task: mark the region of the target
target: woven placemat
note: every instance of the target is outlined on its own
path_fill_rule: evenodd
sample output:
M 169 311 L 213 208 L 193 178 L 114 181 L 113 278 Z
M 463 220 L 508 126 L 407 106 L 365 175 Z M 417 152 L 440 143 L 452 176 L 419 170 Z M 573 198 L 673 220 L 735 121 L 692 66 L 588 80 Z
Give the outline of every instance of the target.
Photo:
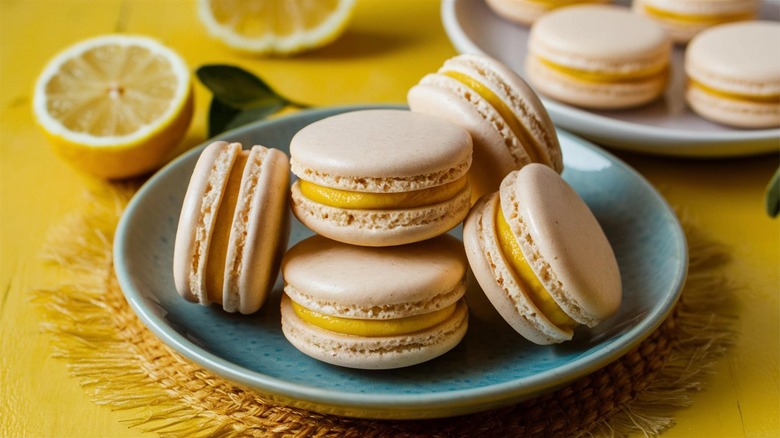
M 690 255 L 688 279 L 681 298 L 671 316 L 637 348 L 602 369 L 563 388 L 505 408 L 445 419 L 404 421 L 364 420 L 320 414 L 279 404 L 255 392 L 244 390 L 181 357 L 155 337 L 137 318 L 125 300 L 112 270 L 112 239 L 116 224 L 126 203 L 137 188 L 137 184 L 104 184 L 89 192 L 83 206 L 52 230 L 44 256 L 64 271 L 68 281 L 35 291 L 35 299 L 42 311 L 42 325 L 52 336 L 55 356 L 60 356 L 94 402 L 118 410 L 127 410 L 127 425 L 166 436 L 315 436 L 319 437 L 462 436 L 619 436 L 637 432 L 652 436 L 673 425 L 675 412 L 691 403 L 691 393 L 701 388 L 708 370 L 733 341 L 733 316 L 728 313 L 735 288 L 718 271 L 727 260 L 726 249 L 705 239 L 685 220 Z

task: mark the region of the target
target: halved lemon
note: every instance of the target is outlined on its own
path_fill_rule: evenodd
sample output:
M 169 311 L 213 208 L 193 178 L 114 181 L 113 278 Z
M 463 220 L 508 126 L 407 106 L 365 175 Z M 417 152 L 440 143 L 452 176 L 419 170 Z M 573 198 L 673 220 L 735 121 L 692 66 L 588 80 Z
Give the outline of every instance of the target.
M 322 46 L 335 40 L 346 28 L 355 5 L 355 0 L 199 0 L 199 16 L 211 34 L 232 48 L 258 54 L 270 53 L 281 54 L 291 54 Z
M 193 108 L 192 81 L 188 66 L 179 55 L 156 40 L 147 37 L 116 34 L 100 36 L 77 43 L 65 49 L 47 64 L 35 84 L 33 106 L 35 119 L 43 129 L 56 151 L 77 168 L 100 177 L 114 179 L 140 175 L 154 170 L 166 162 L 186 132 L 192 118 Z

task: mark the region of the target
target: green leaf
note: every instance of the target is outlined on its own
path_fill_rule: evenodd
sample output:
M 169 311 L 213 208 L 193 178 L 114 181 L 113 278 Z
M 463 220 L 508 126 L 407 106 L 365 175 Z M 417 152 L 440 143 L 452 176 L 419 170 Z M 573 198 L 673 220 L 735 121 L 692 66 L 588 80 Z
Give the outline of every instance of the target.
M 779 167 L 767 186 L 766 191 L 765 208 L 768 215 L 773 218 L 777 217 L 780 212 L 780 169 Z
M 227 105 L 215 98 L 212 98 L 209 110 L 208 119 L 208 136 L 211 138 L 229 129 L 228 126 L 233 119 L 242 111 Z
M 209 137 L 213 137 L 223 132 L 264 118 L 288 106 L 294 106 L 305 109 L 308 105 L 295 102 L 278 94 L 261 79 L 237 66 L 217 64 L 200 66 L 196 72 L 199 79 L 213 94 L 208 117 L 208 131 Z
M 274 106 L 269 106 L 240 111 L 234 116 L 226 126 L 224 130 L 229 130 L 259 120 L 263 119 L 284 108 L 287 105 L 281 104 Z
M 277 93 L 261 79 L 237 66 L 218 64 L 200 66 L 195 73 L 204 85 L 211 90 L 214 98 L 229 106 L 243 110 L 267 106 L 286 105 L 290 103 L 287 99 Z

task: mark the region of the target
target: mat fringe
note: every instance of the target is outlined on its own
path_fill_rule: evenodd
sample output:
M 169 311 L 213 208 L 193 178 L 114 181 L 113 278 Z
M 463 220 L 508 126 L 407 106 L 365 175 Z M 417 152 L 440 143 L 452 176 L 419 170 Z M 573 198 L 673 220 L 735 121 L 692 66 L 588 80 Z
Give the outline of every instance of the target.
M 125 421 L 129 427 L 166 436 L 201 436 L 224 437 L 251 436 L 381 437 L 390 436 L 624 436 L 630 434 L 657 435 L 673 425 L 675 412 L 692 404 L 691 393 L 701 390 L 713 365 L 733 343 L 735 317 L 730 311 L 735 288 L 717 269 L 727 261 L 727 249 L 697 233 L 689 218 L 684 220 L 690 253 L 689 275 L 682 297 L 673 314 L 650 338 L 620 360 L 560 390 L 506 408 L 449 419 L 414 421 L 359 420 L 319 414 L 280 405 L 255 393 L 241 389 L 179 356 L 156 338 L 140 323 L 128 306 L 113 274 L 112 243 L 114 230 L 124 207 L 138 187 L 137 183 L 107 185 L 86 195 L 84 205 L 51 231 L 44 254 L 69 282 L 34 291 L 34 299 L 41 309 L 43 329 L 51 334 L 54 355 L 62 360 L 95 403 L 117 410 L 129 411 Z

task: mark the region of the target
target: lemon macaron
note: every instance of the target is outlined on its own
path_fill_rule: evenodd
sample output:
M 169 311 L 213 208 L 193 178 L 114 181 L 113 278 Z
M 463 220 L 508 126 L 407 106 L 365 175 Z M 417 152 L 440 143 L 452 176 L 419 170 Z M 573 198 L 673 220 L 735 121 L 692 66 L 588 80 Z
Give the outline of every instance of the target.
M 545 96 L 563 103 L 589 109 L 612 110 L 631 108 L 647 104 L 659 98 L 665 90 L 670 72 L 672 41 L 663 28 L 653 20 L 633 13 L 629 9 L 611 5 L 587 5 L 562 8 L 548 14 L 536 21 L 530 31 L 525 68 L 527 78 L 536 91 Z
M 733 22 L 751 20 L 755 18 L 761 4 L 761 0 L 633 0 L 632 7 L 634 12 L 649 17 L 663 26 L 675 42 L 686 43 L 699 33 L 711 27 Z
M 241 144 L 218 141 L 210 144 L 202 150 L 192 174 L 181 209 L 174 246 L 173 271 L 176 290 L 187 300 L 205 305 L 218 304 L 226 311 L 250 314 L 260 309 L 277 277 L 282 255 L 286 248 L 290 226 L 287 200 L 289 192 L 289 160 L 285 153 L 280 150 L 257 145 L 248 150 L 243 150 Z
M 545 165 L 532 164 L 509 174 L 496 193 L 481 198 L 472 210 L 464 225 L 463 238 L 470 266 L 484 293 L 499 313 L 520 335 L 537 344 L 553 344 L 571 340 L 578 325 L 593 327 L 617 312 L 622 301 L 622 288 L 620 270 L 610 242 L 589 207 L 563 178 Z
M 776 21 L 749 21 L 721 25 L 709 29 L 695 36 L 687 47 L 684 66 L 687 78 L 685 97 L 689 107 L 700 116 L 723 125 L 746 129 L 780 128 L 780 23 Z
M 544 106 L 536 94 L 518 74 L 505 64 L 491 57 L 483 55 L 464 54 L 446 60 L 437 72 L 426 75 L 407 93 L 407 100 L 412 111 L 431 115 L 445 119 L 466 129 L 473 139 L 474 157 L 469 176 L 472 189 L 472 199 L 497 190 L 502 179 L 510 172 L 532 162 L 542 163 L 549 166 L 559 173 L 563 170 L 562 154 L 554 125 Z
M 380 248 L 345 244 L 316 235 L 293 246 L 284 257 L 282 270 L 285 286 L 281 304 L 283 335 L 301 352 L 318 360 L 345 367 L 367 369 L 384 369 L 404 367 L 427 361 L 443 354 L 455 347 L 466 334 L 468 323 L 468 312 L 464 297 L 467 286 L 468 266 L 461 241 L 446 234 L 420 243 Z
M 326 118 L 308 125 L 295 134 L 290 143 L 291 169 L 297 178 L 292 187 L 291 206 L 293 214 L 307 227 L 328 238 L 357 245 L 380 246 L 400 245 L 428 239 L 444 233 L 461 223 L 470 208 L 470 188 L 466 176 L 472 162 L 472 140 L 464 129 L 432 116 L 394 109 L 353 111 Z

